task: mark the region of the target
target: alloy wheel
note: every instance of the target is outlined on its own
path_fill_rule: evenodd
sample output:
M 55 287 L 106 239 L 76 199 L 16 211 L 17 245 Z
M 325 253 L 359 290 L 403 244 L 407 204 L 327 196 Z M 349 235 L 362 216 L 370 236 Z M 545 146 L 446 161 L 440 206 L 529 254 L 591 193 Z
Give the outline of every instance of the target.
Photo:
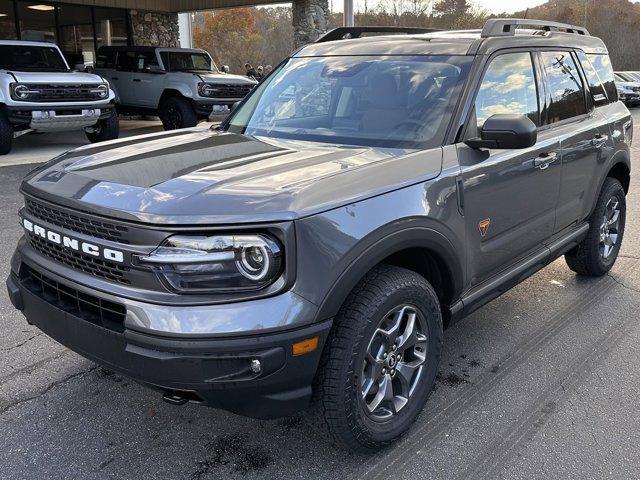
M 424 317 L 416 307 L 409 305 L 401 305 L 384 316 L 371 338 L 366 351 L 361 374 L 360 391 L 365 410 L 369 417 L 376 421 L 385 421 L 402 410 L 406 406 L 422 376 L 427 352 L 427 326 Z
M 605 211 L 600 229 L 600 234 L 599 251 L 603 259 L 608 259 L 615 248 L 618 242 L 620 222 L 620 203 L 617 197 L 613 195 L 606 204 Z

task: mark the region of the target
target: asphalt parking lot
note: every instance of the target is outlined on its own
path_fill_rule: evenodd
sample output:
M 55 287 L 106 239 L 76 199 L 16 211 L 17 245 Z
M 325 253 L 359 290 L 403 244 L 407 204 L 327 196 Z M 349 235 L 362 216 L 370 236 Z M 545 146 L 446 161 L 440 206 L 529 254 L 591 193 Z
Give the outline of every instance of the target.
M 174 407 L 163 402 L 158 394 L 98 367 L 31 328 L 11 306 L 3 289 L 0 299 L 0 478 L 75 478 L 276 479 L 425 478 L 438 479 L 519 478 L 640 479 L 640 210 L 640 175 L 635 174 L 628 199 L 627 227 L 622 253 L 611 274 L 599 279 L 576 278 L 561 259 L 445 332 L 443 359 L 435 391 L 411 433 L 400 444 L 375 456 L 348 455 L 333 446 L 314 412 L 276 421 L 259 421 L 193 405 Z M 0 166 L 0 276 L 7 277 L 10 256 L 21 231 L 15 214 L 22 202 L 17 192 L 20 179 L 33 165 Z M 636 111 L 636 159 L 640 149 L 640 111 Z

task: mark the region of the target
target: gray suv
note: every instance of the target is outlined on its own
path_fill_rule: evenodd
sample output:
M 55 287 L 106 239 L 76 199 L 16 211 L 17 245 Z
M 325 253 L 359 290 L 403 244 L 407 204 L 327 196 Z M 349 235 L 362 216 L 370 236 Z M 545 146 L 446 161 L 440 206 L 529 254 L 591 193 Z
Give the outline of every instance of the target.
M 96 72 L 108 79 L 115 92 L 119 111 L 133 113 L 147 113 L 160 116 L 165 130 L 193 127 L 201 120 L 207 119 L 214 111 L 216 106 L 230 106 L 242 100 L 258 82 L 243 76 L 233 75 L 219 70 L 207 52 L 197 49 L 142 47 L 105 47 L 99 48 L 96 64 Z
M 197 402 L 258 418 L 289 415 L 319 400 L 329 429 L 340 444 L 357 451 L 374 451 L 394 441 L 411 427 L 433 388 L 441 356 L 443 330 L 563 255 L 578 275 L 602 276 L 613 267 L 623 239 L 630 174 L 631 117 L 617 94 L 606 46 L 582 28 L 532 20 L 494 19 L 480 31 L 464 32 L 382 28 L 340 28 L 296 52 L 263 81 L 219 128 L 161 133 L 68 152 L 28 174 L 21 186 L 26 202 L 19 215 L 24 232 L 12 261 L 8 289 L 13 304 L 38 328 L 80 354 L 161 392 L 169 403 Z M 376 31 L 406 34 L 357 38 Z

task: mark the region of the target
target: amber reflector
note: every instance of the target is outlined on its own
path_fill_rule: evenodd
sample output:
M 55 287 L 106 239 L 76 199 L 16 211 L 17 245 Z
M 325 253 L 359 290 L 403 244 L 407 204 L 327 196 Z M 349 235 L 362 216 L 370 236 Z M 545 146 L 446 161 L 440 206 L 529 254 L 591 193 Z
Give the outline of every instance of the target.
M 297 342 L 292 345 L 292 352 L 293 356 L 297 356 L 312 352 L 317 349 L 319 341 L 319 337 L 316 337 L 311 338 L 307 339 Z

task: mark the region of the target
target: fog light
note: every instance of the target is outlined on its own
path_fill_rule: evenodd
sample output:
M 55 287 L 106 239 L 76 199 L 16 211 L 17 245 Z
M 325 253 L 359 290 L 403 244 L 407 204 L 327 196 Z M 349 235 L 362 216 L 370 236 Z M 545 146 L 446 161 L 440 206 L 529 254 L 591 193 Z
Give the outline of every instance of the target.
M 250 371 L 257 374 L 258 373 L 260 373 L 262 369 L 260 360 L 256 359 L 252 359 L 250 363 Z

